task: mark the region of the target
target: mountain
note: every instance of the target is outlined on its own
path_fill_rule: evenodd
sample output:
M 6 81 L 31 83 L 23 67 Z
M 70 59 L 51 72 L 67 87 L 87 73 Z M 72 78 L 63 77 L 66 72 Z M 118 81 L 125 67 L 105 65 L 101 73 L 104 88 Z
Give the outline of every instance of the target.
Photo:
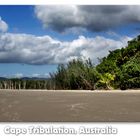
M 2 77 L 0 77 L 0 80 L 6 80 L 8 78 Z
M 36 77 L 22 77 L 18 79 L 25 80 L 46 80 L 50 78 L 48 78 Z
M 5 80 L 14 79 L 27 80 L 48 80 L 49 78 L 36 77 L 24 77 L 16 78 L 12 78 L 0 77 L 0 80 Z

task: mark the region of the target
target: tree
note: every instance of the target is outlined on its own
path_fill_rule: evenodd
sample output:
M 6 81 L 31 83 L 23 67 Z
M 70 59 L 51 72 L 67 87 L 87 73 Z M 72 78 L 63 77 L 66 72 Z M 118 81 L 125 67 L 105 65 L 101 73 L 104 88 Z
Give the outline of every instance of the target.
M 115 77 L 116 76 L 109 73 L 105 73 L 105 74 L 100 75 L 100 79 L 97 84 L 99 86 L 101 86 L 105 88 L 106 89 L 113 89 L 112 85 L 111 87 L 111 82 L 114 81 Z

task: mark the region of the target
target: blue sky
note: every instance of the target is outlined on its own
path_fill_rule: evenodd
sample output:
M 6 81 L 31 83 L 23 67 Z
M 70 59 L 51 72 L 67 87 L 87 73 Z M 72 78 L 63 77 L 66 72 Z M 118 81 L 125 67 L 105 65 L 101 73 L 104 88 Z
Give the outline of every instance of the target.
M 47 34 L 47 31 L 43 29 L 40 21 L 38 20 L 37 19 L 34 14 L 34 6 L 14 6 L 8 5 L 10 6 L 0 6 L 0 16 L 1 16 L 3 20 L 7 22 L 9 26 L 8 32 L 17 33 L 23 33 L 39 35 L 43 35 Z M 41 75 L 52 72 L 56 70 L 57 65 L 42 65 L 38 66 L 34 65 L 18 64 L 19 63 L 15 64 L 0 63 L 0 76 L 13 77 L 19 74 L 23 74 L 25 76 L 32 76 L 35 74 L 39 74 Z
M 48 76 L 49 73 L 56 71 L 57 65 L 62 63 L 66 63 L 74 58 L 85 58 L 83 59 L 91 58 L 93 63 L 97 64 L 97 58 L 103 57 L 107 55 L 109 50 L 112 50 L 123 47 L 127 45 L 127 41 L 138 35 L 140 31 L 140 18 L 139 14 L 140 10 L 140 6 L 78 6 L 74 5 L 56 6 L 14 6 L 0 6 L 0 18 L 1 16 L 0 25 L 0 77 L 9 77 L 32 76 L 39 76 L 41 77 Z

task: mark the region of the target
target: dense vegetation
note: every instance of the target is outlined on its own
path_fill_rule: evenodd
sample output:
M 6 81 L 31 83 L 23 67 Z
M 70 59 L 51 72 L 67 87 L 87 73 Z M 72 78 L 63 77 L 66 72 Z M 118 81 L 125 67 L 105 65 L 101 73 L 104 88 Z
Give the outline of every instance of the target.
M 88 90 L 101 89 L 133 89 L 140 88 L 140 36 L 138 36 L 138 37 L 128 42 L 128 46 L 124 48 L 119 49 L 112 51 L 110 51 L 108 56 L 101 59 L 100 58 L 100 63 L 96 66 L 93 65 L 90 59 L 85 61 L 81 59 L 73 60 L 69 62 L 70 63 L 64 65 L 64 64 L 59 65 L 56 72 L 50 74 L 50 78 L 48 79 L 41 80 L 37 79 L 36 80 L 16 79 L 1 79 L 0 82 L 0 88 L 9 89 L 84 89 Z

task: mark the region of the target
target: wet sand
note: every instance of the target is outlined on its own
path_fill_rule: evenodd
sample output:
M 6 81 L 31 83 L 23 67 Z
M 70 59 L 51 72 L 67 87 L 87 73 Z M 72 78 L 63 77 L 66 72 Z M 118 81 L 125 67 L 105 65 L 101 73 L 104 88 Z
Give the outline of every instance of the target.
M 140 121 L 140 91 L 92 91 L 94 92 L 86 91 L 58 91 L 24 90 L 0 90 L 0 122 L 136 122 Z

